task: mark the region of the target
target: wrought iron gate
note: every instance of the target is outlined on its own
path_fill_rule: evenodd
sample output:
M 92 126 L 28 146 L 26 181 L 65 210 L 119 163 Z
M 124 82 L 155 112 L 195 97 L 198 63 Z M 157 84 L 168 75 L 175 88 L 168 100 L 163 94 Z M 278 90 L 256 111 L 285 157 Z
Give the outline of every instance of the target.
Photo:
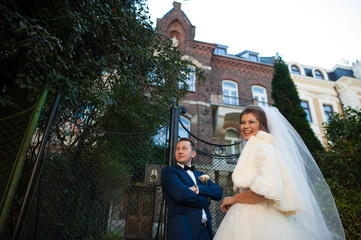
M 12 219 L 12 239 L 87 239 L 136 239 L 141 240 L 164 239 L 165 225 L 165 205 L 160 184 L 160 174 L 162 167 L 174 163 L 174 149 L 178 139 L 179 127 L 184 127 L 179 120 L 181 114 L 187 112 L 185 107 L 172 106 L 170 117 L 165 125 L 155 130 L 136 133 L 120 133 L 86 128 L 75 122 L 66 121 L 48 125 L 49 133 L 46 143 L 31 149 L 31 152 L 41 156 L 42 160 L 35 172 L 35 177 L 31 178 L 28 189 L 28 193 L 22 201 L 22 208 L 18 215 Z M 211 179 L 222 187 L 225 195 L 231 194 L 231 181 L 230 176 L 238 155 L 225 155 L 223 149 L 231 145 L 212 144 L 201 139 L 189 132 L 190 136 L 197 141 L 197 155 L 194 164 L 209 175 Z M 219 207 L 221 202 L 212 202 L 210 209 L 212 214 L 214 230 L 216 230 L 224 216 Z M 43 139 L 47 133 L 38 131 L 33 139 Z
M 196 142 L 196 146 L 197 154 L 195 158 L 192 162 L 192 165 L 195 165 L 197 169 L 204 172 L 209 175 L 211 180 L 217 184 L 222 188 L 224 196 L 230 196 L 234 195 L 233 189 L 233 185 L 231 177 L 232 172 L 239 157 L 239 154 L 231 154 L 227 149 L 235 147 L 241 151 L 242 146 L 241 142 L 230 144 L 217 144 L 209 142 L 199 138 L 186 128 L 180 120 L 180 115 L 187 114 L 187 109 L 182 106 L 178 107 L 173 106 L 172 111 L 172 121 L 170 135 L 170 142 L 176 143 L 179 137 L 178 134 L 178 128 L 181 127 L 184 131 L 188 132 L 190 138 Z M 213 231 L 215 232 L 220 224 L 225 215 L 220 209 L 221 201 L 217 202 L 213 201 L 210 206 L 210 210 L 212 218 Z M 174 163 L 173 154 L 175 147 L 171 145 L 170 152 L 171 152 L 170 157 L 173 160 L 168 164 Z

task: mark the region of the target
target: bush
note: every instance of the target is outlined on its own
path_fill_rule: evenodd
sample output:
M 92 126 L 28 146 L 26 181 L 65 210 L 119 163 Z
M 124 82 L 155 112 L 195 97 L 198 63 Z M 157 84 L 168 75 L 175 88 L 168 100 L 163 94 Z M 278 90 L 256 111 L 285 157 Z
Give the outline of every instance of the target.
M 346 239 L 350 240 L 355 239 L 361 239 L 361 195 L 360 191 L 353 189 L 349 189 L 343 188 L 334 182 L 328 181 L 332 191 L 334 195 L 335 202 L 345 231 Z

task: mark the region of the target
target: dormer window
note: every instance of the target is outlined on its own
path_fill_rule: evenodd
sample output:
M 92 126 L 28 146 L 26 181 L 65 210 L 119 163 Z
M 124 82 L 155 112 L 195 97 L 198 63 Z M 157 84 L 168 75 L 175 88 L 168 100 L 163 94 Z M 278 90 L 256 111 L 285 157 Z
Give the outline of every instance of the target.
M 229 47 L 222 45 L 217 45 L 217 46 L 214 52 L 216 54 L 223 55 L 227 55 L 227 48 Z
M 288 64 L 288 69 L 290 73 L 295 75 L 299 75 L 306 76 L 304 67 L 300 64 L 296 62 L 291 62 L 289 63 Z
M 259 53 L 247 50 L 244 51 L 237 54 L 235 55 L 238 57 L 246 59 L 250 61 L 257 62 L 259 62 Z
M 295 74 L 300 75 L 300 70 L 296 65 L 292 65 L 291 68 L 292 74 Z
M 315 77 L 314 75 L 314 77 L 318 79 L 324 79 L 324 77 L 322 73 L 320 72 L 322 71 L 316 70 L 314 72 Z
M 258 62 L 258 56 L 254 54 L 249 54 L 249 60 L 251 61 Z

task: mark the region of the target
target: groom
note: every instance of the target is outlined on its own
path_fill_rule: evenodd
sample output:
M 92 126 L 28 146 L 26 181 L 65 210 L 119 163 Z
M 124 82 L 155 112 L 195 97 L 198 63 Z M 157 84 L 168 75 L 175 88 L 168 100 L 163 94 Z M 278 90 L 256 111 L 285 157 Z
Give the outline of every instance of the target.
M 223 193 L 221 188 L 210 180 L 207 179 L 204 183 L 198 178 L 205 173 L 194 170 L 194 166 L 190 165 L 196 154 L 194 143 L 189 138 L 181 138 L 177 144 L 175 152 L 176 163 L 170 167 L 165 167 L 162 171 L 161 179 L 164 197 L 168 207 L 167 240 L 211 240 L 213 236 L 210 211 L 209 212 L 210 199 L 219 201 L 222 197 Z

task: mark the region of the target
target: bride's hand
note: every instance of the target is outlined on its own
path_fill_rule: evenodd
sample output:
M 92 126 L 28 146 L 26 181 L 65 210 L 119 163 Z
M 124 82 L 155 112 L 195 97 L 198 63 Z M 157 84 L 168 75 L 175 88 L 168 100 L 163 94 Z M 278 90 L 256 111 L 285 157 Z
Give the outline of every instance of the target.
M 232 198 L 233 197 L 225 197 L 221 206 L 222 213 L 223 212 L 228 212 L 229 208 L 234 204 Z

